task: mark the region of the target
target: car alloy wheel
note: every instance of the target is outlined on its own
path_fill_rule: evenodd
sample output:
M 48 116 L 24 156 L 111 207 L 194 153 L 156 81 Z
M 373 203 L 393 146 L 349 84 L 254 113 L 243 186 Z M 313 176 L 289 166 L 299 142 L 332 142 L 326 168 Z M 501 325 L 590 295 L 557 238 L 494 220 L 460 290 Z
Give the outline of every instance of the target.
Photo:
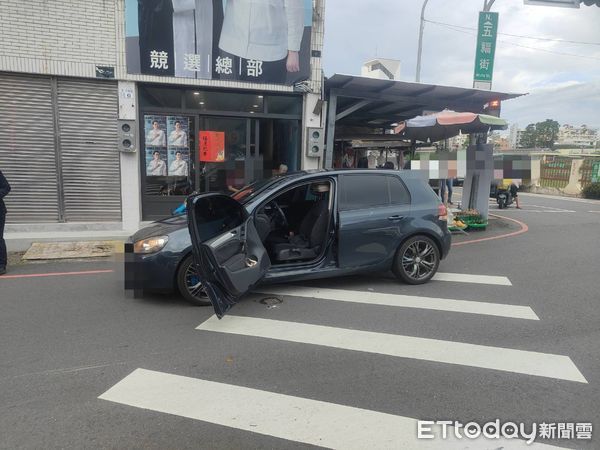
M 396 276 L 405 282 L 411 284 L 423 284 L 433 277 L 437 271 L 439 264 L 439 251 L 435 243 L 429 238 L 425 236 L 416 236 L 407 240 L 400 248 L 397 253 L 394 263 L 393 270 Z
M 190 302 L 196 305 L 207 306 L 211 304 L 196 270 L 192 255 L 188 255 L 180 265 L 177 277 L 177 282 L 179 290 L 183 297 Z

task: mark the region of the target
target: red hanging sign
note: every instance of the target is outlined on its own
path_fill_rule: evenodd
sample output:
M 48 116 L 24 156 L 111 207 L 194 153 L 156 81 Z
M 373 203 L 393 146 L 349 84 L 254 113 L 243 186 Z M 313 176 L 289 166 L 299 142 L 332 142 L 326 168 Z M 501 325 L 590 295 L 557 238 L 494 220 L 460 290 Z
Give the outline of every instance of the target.
M 225 162 L 225 132 L 209 131 L 199 131 L 199 158 L 201 162 Z

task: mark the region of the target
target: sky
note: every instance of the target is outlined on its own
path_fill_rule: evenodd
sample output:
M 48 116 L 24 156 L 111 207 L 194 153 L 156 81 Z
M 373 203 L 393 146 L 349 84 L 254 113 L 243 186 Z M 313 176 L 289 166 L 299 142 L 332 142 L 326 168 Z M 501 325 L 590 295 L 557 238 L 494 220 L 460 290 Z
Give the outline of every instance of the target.
M 511 123 L 525 129 L 527 124 L 554 118 L 561 124 L 583 125 L 600 128 L 600 7 L 583 5 L 578 9 L 524 5 L 522 0 L 496 0 L 490 11 L 499 12 L 499 21 L 492 90 L 515 93 L 527 93 L 527 96 L 503 102 L 501 116 Z M 415 81 L 419 25 L 422 0 L 325 0 L 325 37 L 323 59 L 325 75 L 342 74 L 359 75 L 363 63 L 375 57 L 397 59 L 401 61 L 401 81 Z M 471 88 L 474 68 L 478 12 L 483 8 L 483 0 L 428 0 L 424 19 L 445 24 L 425 23 L 421 69 L 421 82 Z M 563 42 L 559 40 L 595 43 L 590 45 Z M 544 40 L 511 36 L 507 34 L 548 39 Z

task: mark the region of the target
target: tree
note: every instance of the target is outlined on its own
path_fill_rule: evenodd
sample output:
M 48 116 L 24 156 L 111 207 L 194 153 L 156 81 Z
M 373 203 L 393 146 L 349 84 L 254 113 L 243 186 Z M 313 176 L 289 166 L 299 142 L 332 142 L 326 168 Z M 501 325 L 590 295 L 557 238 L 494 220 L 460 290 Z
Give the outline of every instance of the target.
M 554 144 L 558 136 L 559 128 L 559 123 L 551 119 L 546 119 L 545 121 L 527 125 L 526 129 L 522 133 L 519 143 L 520 147 L 527 148 L 532 148 L 543 147 L 552 149 L 554 148 Z
M 536 125 L 530 123 L 522 133 L 520 138 L 519 145 L 524 148 L 536 148 Z
M 552 149 L 554 148 L 554 144 L 558 136 L 559 128 L 560 124 L 556 121 L 547 118 L 544 122 L 540 122 L 535 124 L 536 136 L 536 143 L 541 147 L 546 147 Z

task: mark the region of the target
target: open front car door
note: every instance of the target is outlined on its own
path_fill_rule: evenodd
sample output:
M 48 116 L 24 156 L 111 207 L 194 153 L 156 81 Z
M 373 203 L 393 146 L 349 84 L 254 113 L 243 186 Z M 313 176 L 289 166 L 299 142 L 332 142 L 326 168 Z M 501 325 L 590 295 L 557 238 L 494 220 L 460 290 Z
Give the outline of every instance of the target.
M 227 195 L 212 193 L 190 197 L 187 202 L 188 210 L 188 226 L 192 241 L 194 258 L 198 272 L 218 318 L 222 318 L 230 308 L 262 278 L 271 265 L 270 259 L 259 237 L 252 219 L 240 203 Z

